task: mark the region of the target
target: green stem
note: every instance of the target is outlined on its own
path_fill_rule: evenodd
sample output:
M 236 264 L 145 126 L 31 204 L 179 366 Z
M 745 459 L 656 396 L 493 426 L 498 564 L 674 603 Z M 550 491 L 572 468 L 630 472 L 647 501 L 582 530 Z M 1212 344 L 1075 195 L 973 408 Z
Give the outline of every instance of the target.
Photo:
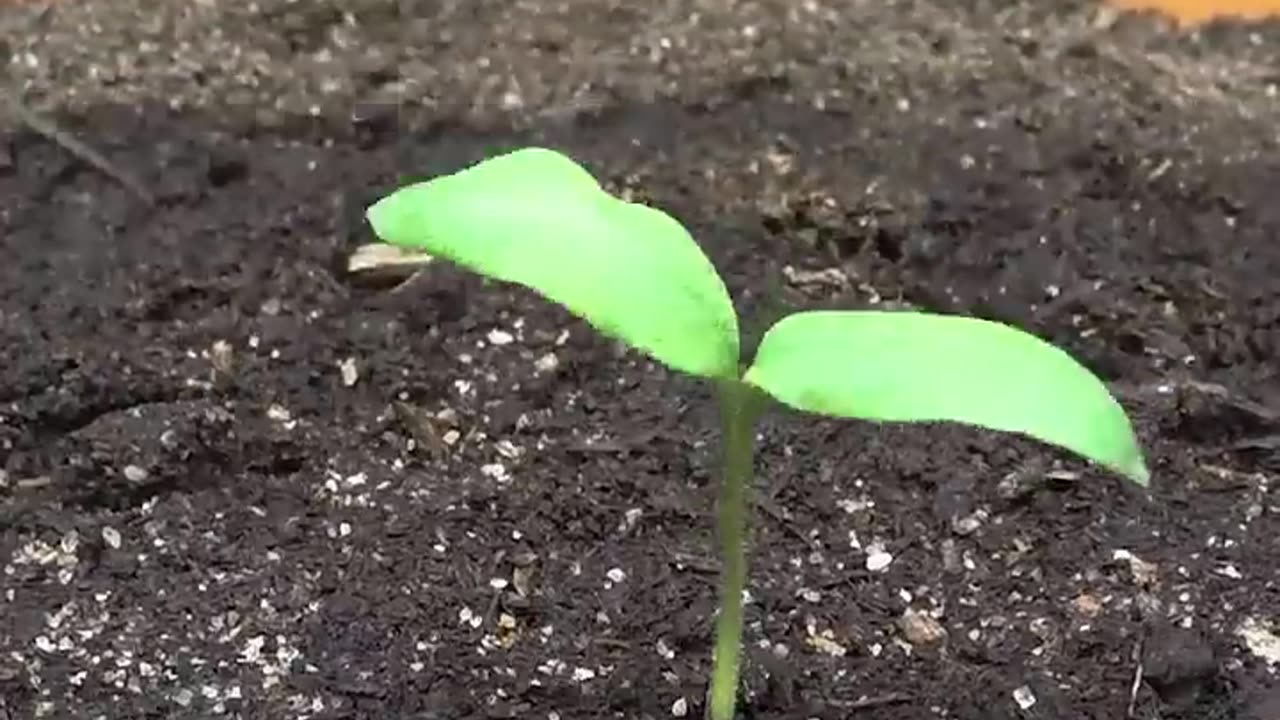
M 752 480 L 755 422 L 761 411 L 757 390 L 737 380 L 728 380 L 720 385 L 720 398 L 722 429 L 723 475 L 718 504 L 718 531 L 722 557 L 721 606 L 716 626 L 709 716 L 711 720 L 733 720 L 738 683 L 743 621 L 743 595 L 747 578 L 746 540 L 748 495 Z

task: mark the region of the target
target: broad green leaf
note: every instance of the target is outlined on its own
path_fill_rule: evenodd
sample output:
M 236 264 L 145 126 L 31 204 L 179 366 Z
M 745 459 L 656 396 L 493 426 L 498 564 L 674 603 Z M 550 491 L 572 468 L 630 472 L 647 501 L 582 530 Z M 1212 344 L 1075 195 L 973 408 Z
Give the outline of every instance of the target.
M 999 323 L 964 317 L 889 311 L 822 311 L 793 314 L 768 330 L 744 379 L 793 409 L 826 415 L 887 422 L 948 421 L 1021 434 L 1067 449 L 1144 485 L 1150 477 L 1128 418 L 1102 382 L 1064 351 L 1029 334 Z
M 726 288 L 710 261 L 679 222 L 660 210 L 622 200 L 607 193 L 587 171 L 565 155 L 543 148 L 528 148 L 486 160 L 458 172 L 398 189 L 369 208 L 366 215 L 377 236 L 393 245 L 422 249 L 483 275 L 530 288 L 586 320 L 598 330 L 643 351 L 677 371 L 712 378 L 735 378 L 739 368 L 739 338 L 736 314 Z

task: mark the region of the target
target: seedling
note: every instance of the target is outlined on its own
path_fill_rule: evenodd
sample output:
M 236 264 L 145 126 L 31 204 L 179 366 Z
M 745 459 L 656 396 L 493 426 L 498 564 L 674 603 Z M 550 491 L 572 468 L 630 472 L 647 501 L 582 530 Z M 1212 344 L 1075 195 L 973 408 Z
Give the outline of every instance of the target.
M 740 359 L 738 318 L 722 278 L 682 224 L 660 210 L 610 196 L 586 170 L 560 152 L 530 147 L 489 159 L 452 174 L 400 188 L 368 208 L 367 217 L 376 234 L 388 244 L 422 250 L 490 278 L 525 286 L 581 317 L 600 332 L 628 344 L 678 372 L 700 377 L 715 385 L 721 413 L 723 474 L 717 506 L 722 571 L 721 604 L 716 622 L 709 710 L 712 720 L 734 718 L 743 616 L 742 597 L 747 577 L 745 537 L 748 493 L 753 467 L 754 427 L 770 398 L 801 412 L 880 422 L 951 422 L 1019 434 L 1062 448 L 1145 486 L 1150 476 L 1127 415 L 1100 380 L 1062 350 L 1016 328 L 979 319 L 904 311 L 810 311 L 788 315 L 767 330 L 749 364 Z

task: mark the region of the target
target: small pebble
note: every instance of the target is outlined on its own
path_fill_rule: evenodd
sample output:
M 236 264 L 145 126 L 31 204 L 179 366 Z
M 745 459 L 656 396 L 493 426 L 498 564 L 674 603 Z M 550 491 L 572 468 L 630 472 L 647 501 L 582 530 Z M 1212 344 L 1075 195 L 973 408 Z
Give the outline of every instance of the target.
M 173 697 L 174 702 L 183 707 L 188 707 L 194 699 L 194 694 L 190 689 L 183 688 L 175 693 Z
M 359 372 L 355 358 L 347 358 L 339 363 L 342 382 L 345 387 L 352 387 L 359 381 Z
M 899 620 L 898 625 L 907 641 L 915 645 L 925 646 L 934 645 L 946 637 L 946 631 L 939 622 L 927 613 L 908 608 Z
M 1029 686 L 1024 685 L 1013 691 L 1013 697 L 1020 709 L 1024 711 L 1028 710 L 1036 704 L 1037 699 Z
M 558 357 L 553 353 L 547 353 L 539 357 L 535 364 L 535 369 L 540 373 L 546 373 L 555 370 L 559 364 Z
M 1095 596 L 1088 593 L 1082 593 L 1073 600 L 1073 607 L 1078 614 L 1085 618 L 1095 618 L 1102 610 L 1102 604 Z
M 234 355 L 232 346 L 226 340 L 220 339 L 213 343 L 210 352 L 210 360 L 212 365 L 217 372 L 226 375 L 230 375 L 234 369 Z
M 894 559 L 893 556 L 882 548 L 873 548 L 867 553 L 866 564 L 866 569 L 871 572 L 880 572 L 888 568 Z

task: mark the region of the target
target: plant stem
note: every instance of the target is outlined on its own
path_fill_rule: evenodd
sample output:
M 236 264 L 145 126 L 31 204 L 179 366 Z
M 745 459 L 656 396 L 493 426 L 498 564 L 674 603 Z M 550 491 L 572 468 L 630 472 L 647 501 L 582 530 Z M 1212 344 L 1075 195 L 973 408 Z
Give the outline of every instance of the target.
M 720 404 L 722 428 L 723 475 L 718 504 L 718 531 L 722 557 L 721 602 L 715 633 L 709 712 L 710 720 L 733 720 L 738 684 L 743 620 L 743 598 L 747 577 L 746 540 L 748 497 L 752 479 L 755 422 L 761 411 L 760 397 L 754 388 L 737 380 L 728 380 L 720 384 Z

